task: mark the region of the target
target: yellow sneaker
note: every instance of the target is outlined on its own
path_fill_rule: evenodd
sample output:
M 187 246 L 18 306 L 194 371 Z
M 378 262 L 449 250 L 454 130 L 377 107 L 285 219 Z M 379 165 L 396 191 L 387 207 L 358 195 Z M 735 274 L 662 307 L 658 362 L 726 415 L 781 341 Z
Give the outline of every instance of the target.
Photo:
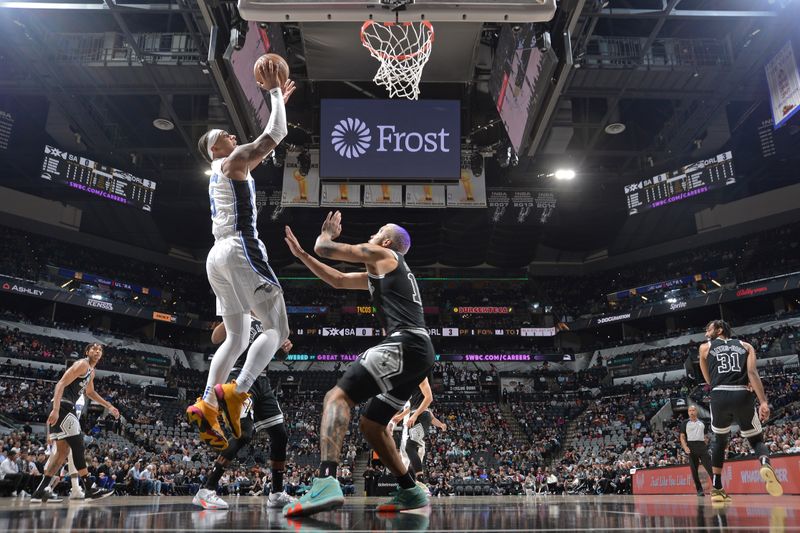
M 778 479 L 776 474 L 770 463 L 766 462 L 761 465 L 760 470 L 760 476 L 765 482 L 766 489 L 769 494 L 776 497 L 783 495 L 783 489 L 779 480 Z
M 241 438 L 241 415 L 245 401 L 250 397 L 250 393 L 242 393 L 236 392 L 236 381 L 233 380 L 229 383 L 216 385 L 214 389 L 218 402 L 223 412 L 228 425 L 235 438 Z
M 218 451 L 222 451 L 228 447 L 228 442 L 223 432 L 218 420 L 219 414 L 219 410 L 206 402 L 199 397 L 196 403 L 190 406 L 186 410 L 187 418 L 190 424 L 194 424 L 198 427 L 200 439 L 214 449 Z
M 719 503 L 727 503 L 732 501 L 732 498 L 728 495 L 724 489 L 720 489 L 712 488 L 711 494 L 711 498 L 712 502 Z

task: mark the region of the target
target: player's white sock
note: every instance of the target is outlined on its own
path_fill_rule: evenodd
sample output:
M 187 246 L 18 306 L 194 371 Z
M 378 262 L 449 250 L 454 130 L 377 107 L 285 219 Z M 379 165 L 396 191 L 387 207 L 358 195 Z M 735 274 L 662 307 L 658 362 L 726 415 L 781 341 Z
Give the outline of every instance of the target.
M 70 477 L 71 481 L 71 486 L 73 491 L 77 492 L 81 490 L 81 488 L 79 482 L 79 478 L 76 476 L 72 476 Z
M 281 340 L 277 331 L 273 329 L 268 329 L 258 336 L 248 350 L 245 363 L 236 380 L 237 385 L 236 392 L 247 392 L 258 377 L 269 364 L 271 360 L 278 348 Z
M 248 345 L 251 318 L 249 314 L 241 314 L 222 316 L 226 331 L 226 339 L 217 350 L 212 358 L 209 370 L 206 387 L 203 396 L 203 400 L 216 407 L 218 406 L 216 396 L 213 390 L 215 385 L 225 383 L 236 360 Z

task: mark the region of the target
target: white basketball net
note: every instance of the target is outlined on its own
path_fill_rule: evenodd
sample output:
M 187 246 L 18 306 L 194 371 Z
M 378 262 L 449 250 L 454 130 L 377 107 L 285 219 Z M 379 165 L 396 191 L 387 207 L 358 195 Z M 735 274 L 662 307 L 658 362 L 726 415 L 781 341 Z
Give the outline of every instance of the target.
M 419 86 L 423 68 L 429 59 L 434 38 L 433 26 L 429 21 L 394 23 L 379 23 L 368 19 L 361 28 L 361 42 L 381 64 L 373 80 L 377 84 L 386 87 L 391 98 L 400 97 L 416 100 L 419 95 Z

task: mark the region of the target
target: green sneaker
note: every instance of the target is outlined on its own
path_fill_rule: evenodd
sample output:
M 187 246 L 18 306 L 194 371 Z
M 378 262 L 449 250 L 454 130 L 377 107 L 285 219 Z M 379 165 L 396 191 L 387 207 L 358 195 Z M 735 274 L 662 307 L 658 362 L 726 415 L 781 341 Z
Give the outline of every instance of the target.
M 344 496 L 337 478 L 330 477 L 315 478 L 309 491 L 304 494 L 300 499 L 283 507 L 283 516 L 290 517 L 306 516 L 320 512 L 340 507 L 344 504 Z
M 385 503 L 378 506 L 376 510 L 381 513 L 388 513 L 420 508 L 428 505 L 429 501 L 428 497 L 423 489 L 420 486 L 416 485 L 409 489 L 399 489 L 391 494 L 393 498 Z

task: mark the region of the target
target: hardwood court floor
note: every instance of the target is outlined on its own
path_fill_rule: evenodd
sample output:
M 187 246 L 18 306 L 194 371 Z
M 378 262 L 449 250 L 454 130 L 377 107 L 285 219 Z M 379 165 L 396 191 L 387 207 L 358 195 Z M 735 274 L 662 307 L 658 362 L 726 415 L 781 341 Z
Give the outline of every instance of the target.
M 576 531 L 639 531 L 643 532 L 676 531 L 712 532 L 737 531 L 800 532 L 800 496 L 743 496 L 735 496 L 731 505 L 713 506 L 708 497 L 702 499 L 692 496 L 569 496 L 515 497 L 461 497 L 433 498 L 430 508 L 419 512 L 387 516 L 374 513 L 375 498 L 348 498 L 343 509 L 300 520 L 286 520 L 276 511 L 266 509 L 263 498 L 253 497 L 228 498 L 231 507 L 226 511 L 205 511 L 192 506 L 190 497 L 113 497 L 97 502 L 66 502 L 59 504 L 31 504 L 25 499 L 0 499 L 0 532 L 33 532 L 118 533 L 209 531 L 263 532 L 268 531 L 347 531 L 351 533 L 391 531 L 469 532 Z

